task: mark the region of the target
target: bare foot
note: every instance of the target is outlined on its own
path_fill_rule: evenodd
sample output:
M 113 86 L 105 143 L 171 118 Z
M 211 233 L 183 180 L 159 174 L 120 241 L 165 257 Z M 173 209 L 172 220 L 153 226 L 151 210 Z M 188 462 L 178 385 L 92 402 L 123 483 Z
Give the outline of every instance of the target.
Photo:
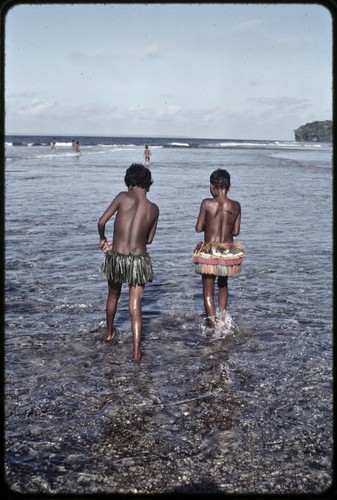
M 140 350 L 136 353 L 134 353 L 134 355 L 133 360 L 138 362 L 141 361 L 142 357 L 142 354 Z
M 106 333 L 105 341 L 108 342 L 113 340 L 116 334 L 116 329 L 114 328 L 112 333 Z
M 215 318 L 213 317 L 206 317 L 207 321 L 208 327 L 212 329 L 213 330 L 215 330 L 217 325 L 216 324 Z

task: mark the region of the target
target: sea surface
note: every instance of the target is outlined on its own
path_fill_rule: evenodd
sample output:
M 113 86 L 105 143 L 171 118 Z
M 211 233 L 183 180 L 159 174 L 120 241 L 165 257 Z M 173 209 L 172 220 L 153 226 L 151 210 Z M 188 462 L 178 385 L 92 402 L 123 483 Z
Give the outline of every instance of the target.
M 4 337 L 5 419 L 5 480 L 9 493 L 41 495 L 121 493 L 154 494 L 172 493 L 311 494 L 322 493 L 332 485 L 333 432 L 332 393 L 332 145 L 320 143 L 173 138 L 58 137 L 55 153 L 50 149 L 51 136 L 5 136 L 5 333 Z M 151 170 L 154 182 L 147 197 L 159 205 L 160 215 L 156 237 L 148 248 L 154 263 L 155 280 L 144 287 L 143 312 L 142 362 L 133 362 L 127 288 L 124 284 L 115 323 L 118 332 L 113 343 L 104 342 L 107 285 L 99 270 L 103 255 L 98 246 L 97 219 L 124 186 L 124 174 L 131 162 L 142 163 L 145 143 L 152 150 Z M 242 204 L 241 234 L 236 239 L 245 244 L 246 253 L 240 275 L 229 278 L 229 301 L 224 324 L 212 334 L 206 327 L 200 276 L 195 274 L 192 259 L 193 248 L 201 239 L 194 229 L 202 199 L 209 196 L 209 175 L 218 167 L 229 170 L 232 184 L 229 196 Z M 71 152 L 71 139 L 80 141 L 80 157 Z M 112 236 L 112 220 L 107 225 L 107 238 Z

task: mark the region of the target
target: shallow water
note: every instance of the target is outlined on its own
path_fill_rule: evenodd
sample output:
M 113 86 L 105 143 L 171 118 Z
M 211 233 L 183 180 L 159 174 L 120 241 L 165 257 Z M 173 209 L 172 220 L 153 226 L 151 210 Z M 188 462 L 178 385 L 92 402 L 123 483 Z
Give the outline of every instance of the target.
M 81 157 L 45 154 L 45 149 L 20 148 L 20 157 L 6 163 L 6 296 L 5 367 L 6 419 L 6 482 L 11 491 L 26 493 L 130 493 L 211 492 L 232 493 L 318 493 L 326 489 L 332 481 L 332 183 L 331 150 L 227 149 L 154 149 L 151 167 L 154 181 L 148 197 L 159 205 L 160 217 L 156 236 L 149 250 L 154 262 L 155 280 L 146 286 L 143 303 L 144 329 L 142 342 L 143 360 L 139 365 L 131 361 L 132 343 L 125 285 L 116 318 L 117 336 L 113 343 L 104 342 L 106 283 L 98 270 L 103 256 L 98 247 L 97 220 L 113 198 L 124 187 L 124 173 L 130 163 L 141 160 L 142 149 L 116 150 L 83 148 Z M 227 323 L 212 336 L 205 326 L 200 277 L 193 272 L 192 250 L 201 237 L 194 230 L 201 200 L 209 195 L 209 175 L 218 166 L 230 170 L 232 183 L 230 196 L 242 203 L 241 241 L 247 246 L 241 275 L 229 279 L 229 299 Z M 106 234 L 113 234 L 111 223 Z

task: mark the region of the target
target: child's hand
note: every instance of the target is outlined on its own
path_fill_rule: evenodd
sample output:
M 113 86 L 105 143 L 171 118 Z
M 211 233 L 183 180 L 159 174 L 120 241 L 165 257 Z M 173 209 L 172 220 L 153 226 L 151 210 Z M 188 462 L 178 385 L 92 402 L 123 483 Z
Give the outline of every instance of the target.
M 100 248 L 103 252 L 105 249 L 108 245 L 107 239 L 105 238 L 101 238 L 99 244 L 99 245 Z

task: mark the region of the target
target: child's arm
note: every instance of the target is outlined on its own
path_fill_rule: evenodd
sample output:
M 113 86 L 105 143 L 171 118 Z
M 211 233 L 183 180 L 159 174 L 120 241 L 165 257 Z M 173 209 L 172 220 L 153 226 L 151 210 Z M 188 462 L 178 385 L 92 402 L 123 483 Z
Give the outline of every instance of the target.
M 206 208 L 205 210 L 205 199 L 201 204 L 199 213 L 197 221 L 195 228 L 196 232 L 200 233 L 201 232 L 205 230 Z
M 239 202 L 237 202 L 238 208 L 238 213 L 234 224 L 233 231 L 233 236 L 238 236 L 240 232 L 241 216 L 241 207 Z
M 123 193 L 119 193 L 109 206 L 101 216 L 98 221 L 98 231 L 100 239 L 100 247 L 102 248 L 105 244 L 107 240 L 105 236 L 105 228 L 106 224 L 108 221 L 115 213 L 118 209 L 120 202 L 121 194 Z
M 157 210 L 156 216 L 155 218 L 152 226 L 148 237 L 147 244 L 151 244 L 153 240 L 154 236 L 156 232 L 159 216 L 159 209 L 160 208 L 156 207 L 156 212 Z

